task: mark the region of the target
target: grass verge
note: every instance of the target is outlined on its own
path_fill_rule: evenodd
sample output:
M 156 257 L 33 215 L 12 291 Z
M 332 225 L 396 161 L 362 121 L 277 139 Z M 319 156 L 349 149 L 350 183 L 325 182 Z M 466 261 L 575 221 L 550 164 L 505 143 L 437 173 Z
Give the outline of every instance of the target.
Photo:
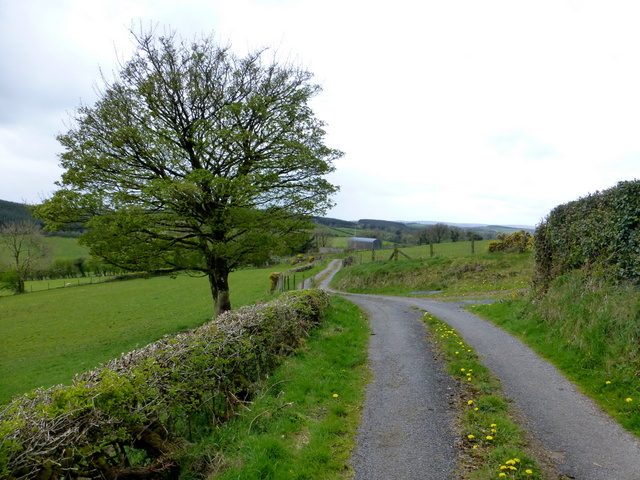
M 447 364 L 448 373 L 456 379 L 460 385 L 458 428 L 460 433 L 458 473 L 464 480 L 537 479 L 545 479 L 535 459 L 526 449 L 525 433 L 514 420 L 508 401 L 502 397 L 499 380 L 493 377 L 488 369 L 480 363 L 477 354 L 462 339 L 455 330 L 426 311 L 423 317 L 436 348 Z
M 355 435 L 364 398 L 364 386 L 368 380 L 367 355 L 369 328 L 362 312 L 352 303 L 339 297 L 333 297 L 322 327 L 313 332 L 303 351 L 285 361 L 270 378 L 257 398 L 236 418 L 204 439 L 191 449 L 181 478 L 236 479 L 250 480 L 265 479 L 291 480 L 351 478 L 353 472 L 348 462 L 355 443 Z
M 460 256 L 437 256 L 432 258 L 411 260 L 369 262 L 341 269 L 331 284 L 338 290 L 356 293 L 369 293 L 399 295 L 422 291 L 441 292 L 432 296 L 439 297 L 508 297 L 516 290 L 526 288 L 530 282 L 533 266 L 533 258 L 531 252 L 520 254 L 483 254 Z

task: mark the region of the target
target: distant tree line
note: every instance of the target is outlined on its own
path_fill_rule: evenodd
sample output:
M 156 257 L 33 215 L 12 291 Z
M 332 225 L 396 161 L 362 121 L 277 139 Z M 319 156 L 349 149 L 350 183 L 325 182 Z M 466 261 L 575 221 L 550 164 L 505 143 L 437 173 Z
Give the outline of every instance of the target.
M 315 242 L 318 247 L 326 247 L 330 245 L 330 237 L 343 236 L 331 229 L 352 230 L 354 236 L 370 238 L 376 238 L 384 242 L 394 243 L 404 245 L 417 245 L 474 240 L 495 239 L 503 230 L 498 226 L 464 228 L 443 223 L 438 223 L 431 225 L 410 224 L 383 220 L 362 219 L 357 221 L 348 221 L 331 218 L 316 217 L 314 221 L 315 225 Z
M 0 200 L 0 227 L 12 222 L 22 222 L 24 221 L 34 223 L 38 225 L 43 225 L 43 222 L 32 217 L 31 212 L 27 206 L 21 203 L 12 202 L 3 200 Z

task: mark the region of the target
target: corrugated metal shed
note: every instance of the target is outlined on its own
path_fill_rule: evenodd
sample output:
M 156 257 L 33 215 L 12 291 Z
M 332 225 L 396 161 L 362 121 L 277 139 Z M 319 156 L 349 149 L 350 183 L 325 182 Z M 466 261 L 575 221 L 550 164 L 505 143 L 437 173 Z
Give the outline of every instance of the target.
M 361 250 L 378 250 L 382 248 L 382 243 L 380 239 L 374 238 L 355 237 L 351 237 L 348 241 L 348 248 L 352 249 Z

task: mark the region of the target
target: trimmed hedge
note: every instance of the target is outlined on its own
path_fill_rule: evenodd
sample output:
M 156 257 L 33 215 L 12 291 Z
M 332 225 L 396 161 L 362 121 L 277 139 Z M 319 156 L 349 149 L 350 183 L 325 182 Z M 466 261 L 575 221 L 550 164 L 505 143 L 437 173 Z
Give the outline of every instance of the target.
M 581 268 L 596 269 L 613 280 L 629 280 L 636 284 L 640 283 L 640 180 L 620 182 L 614 187 L 556 207 L 536 229 L 534 240 L 536 264 L 536 283 L 545 289 L 554 278 L 570 270 Z
M 271 303 L 228 312 L 194 330 L 165 338 L 75 378 L 72 385 L 37 390 L 16 398 L 0 412 L 0 479 L 99 478 L 103 479 L 156 478 L 161 474 L 176 475 L 184 447 L 193 440 L 202 424 L 217 426 L 230 417 L 255 391 L 259 383 L 285 357 L 300 347 L 310 330 L 318 325 L 328 304 L 328 295 L 319 289 L 287 292 Z

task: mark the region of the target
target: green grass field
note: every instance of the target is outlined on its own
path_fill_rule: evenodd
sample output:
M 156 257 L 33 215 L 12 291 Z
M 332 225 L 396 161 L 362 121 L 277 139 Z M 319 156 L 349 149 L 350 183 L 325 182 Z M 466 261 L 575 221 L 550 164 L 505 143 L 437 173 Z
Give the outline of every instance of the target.
M 88 370 L 123 353 L 157 340 L 164 335 L 196 327 L 212 318 L 213 304 L 207 279 L 181 275 L 176 278 L 162 277 L 114 282 L 52 290 L 0 298 L 0 329 L 3 333 L 0 351 L 0 404 L 9 400 L 11 396 L 42 386 L 46 387 L 60 383 L 69 383 L 74 374 Z M 291 265 L 280 265 L 265 269 L 248 269 L 235 272 L 230 277 L 231 299 L 234 308 L 270 299 L 268 274 L 274 271 L 286 270 Z
M 51 251 L 52 258 L 62 260 L 72 260 L 83 257 L 88 258 L 89 254 L 88 249 L 78 244 L 77 238 L 70 237 L 50 236 L 44 237 L 44 241 Z M 3 245 L 0 249 L 0 258 L 6 260 L 9 253 Z
M 440 243 L 434 256 L 430 258 L 429 245 L 425 246 L 400 249 L 412 259 L 399 255 L 398 261 L 389 260 L 392 250 L 376 250 L 374 261 L 370 252 L 359 252 L 356 264 L 338 272 L 332 283 L 335 289 L 357 293 L 401 295 L 416 292 L 439 292 L 431 294 L 438 297 L 447 297 L 506 298 L 529 287 L 533 273 L 533 256 L 531 252 L 519 254 L 485 253 L 486 242 L 475 242 L 475 254 L 470 254 L 470 242 Z
M 78 244 L 77 238 L 53 236 L 44 237 L 46 244 L 52 249 L 52 255 L 55 259 L 66 260 L 71 260 L 83 257 L 89 257 L 88 249 Z

